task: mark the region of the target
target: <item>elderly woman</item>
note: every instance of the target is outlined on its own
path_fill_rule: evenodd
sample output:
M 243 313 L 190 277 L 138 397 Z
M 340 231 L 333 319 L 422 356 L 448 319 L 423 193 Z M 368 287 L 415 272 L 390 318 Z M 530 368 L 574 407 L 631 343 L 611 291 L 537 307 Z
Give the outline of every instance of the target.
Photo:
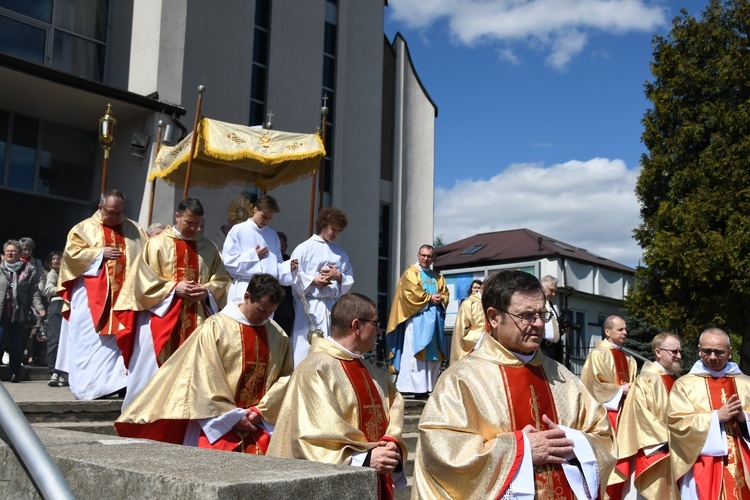
M 0 267 L 0 345 L 5 341 L 10 357 L 10 363 L 11 383 L 20 383 L 21 358 L 23 353 L 24 328 L 36 324 L 37 317 L 43 317 L 45 313 L 43 302 L 39 287 L 39 279 L 36 269 L 32 266 L 21 260 L 21 244 L 15 240 L 9 240 L 3 246 L 4 261 Z

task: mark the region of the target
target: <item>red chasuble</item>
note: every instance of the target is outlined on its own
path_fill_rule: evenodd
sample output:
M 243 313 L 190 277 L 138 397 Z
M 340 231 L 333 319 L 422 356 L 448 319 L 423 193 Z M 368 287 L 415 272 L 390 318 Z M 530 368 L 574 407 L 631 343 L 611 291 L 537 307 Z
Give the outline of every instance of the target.
M 724 424 L 727 437 L 729 454 L 724 457 L 699 456 L 693 468 L 697 491 L 699 498 L 710 498 L 732 500 L 750 499 L 750 491 L 744 479 L 744 468 L 750 464 L 750 453 L 739 431 L 737 422 L 733 420 Z M 717 410 L 733 395 L 737 393 L 734 377 L 710 378 L 706 377 L 706 386 L 712 410 Z
M 126 244 L 121 224 L 111 228 L 102 224 L 103 246 L 116 248 L 121 251 L 121 257 L 116 260 L 105 260 L 101 271 L 95 276 L 84 276 L 83 282 L 87 292 L 89 307 L 95 329 L 100 335 L 115 335 L 120 325 L 113 314 L 112 309 L 117 299 L 125 277 L 126 265 Z
M 629 381 L 629 372 L 627 359 L 624 353 L 618 349 L 613 348 L 609 350 L 612 354 L 615 367 L 616 377 L 616 383 L 621 386 Z M 616 433 L 617 429 L 617 422 L 622 405 L 624 401 L 624 397 L 621 398 L 618 410 L 608 410 L 608 415 L 613 432 Z
M 269 360 L 268 338 L 265 325 L 253 326 L 241 325 L 242 333 L 243 357 L 242 356 L 243 370 L 235 395 L 235 403 L 238 408 L 250 408 L 257 404 L 265 394 L 265 386 Z M 244 431 L 232 430 L 211 444 L 202 431 L 198 443 L 199 447 L 241 452 L 254 454 L 265 455 L 270 441 L 270 435 L 260 428 L 256 431 Z
M 206 308 L 202 302 L 189 302 L 175 295 L 164 317 L 159 317 L 152 313 L 150 323 L 158 366 L 161 366 L 188 337 L 196 329 L 199 308 Z M 199 261 L 196 242 L 187 240 L 174 239 L 175 251 L 174 281 L 197 281 L 199 274 Z
M 541 366 L 532 366 L 527 364 L 521 367 L 500 366 L 506 397 L 510 411 L 511 428 L 520 431 L 527 425 L 531 425 L 539 431 L 548 430 L 541 417 L 546 414 L 553 422 L 557 422 L 558 418 L 554 401 L 545 373 Z M 573 500 L 574 496 L 561 465 L 534 466 L 536 498 L 568 499 Z M 502 488 L 500 496 L 504 495 L 512 477 L 520 464 L 520 460 L 516 460 L 506 485 Z
M 388 421 L 380 395 L 367 369 L 359 359 L 353 360 L 339 360 L 357 396 L 359 427 L 369 442 L 377 442 L 383 440 L 397 442 L 384 434 L 388 426 Z M 384 500 L 394 499 L 393 487 L 390 474 L 378 474 L 379 486 L 379 499 Z

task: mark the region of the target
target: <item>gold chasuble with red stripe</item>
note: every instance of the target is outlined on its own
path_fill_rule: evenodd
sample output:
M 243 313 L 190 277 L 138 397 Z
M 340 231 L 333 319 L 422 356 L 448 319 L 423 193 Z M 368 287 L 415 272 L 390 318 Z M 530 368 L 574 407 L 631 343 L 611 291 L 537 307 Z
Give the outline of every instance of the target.
M 308 355 L 294 370 L 274 431 L 268 452 L 269 456 L 302 459 L 333 464 L 351 464 L 355 455 L 359 458 L 378 446 L 379 441 L 395 442 L 400 451 L 402 464 L 406 464 L 408 450 L 402 436 L 404 401 L 385 373 L 364 360 L 356 358 L 331 339 L 314 338 Z M 392 477 L 388 474 L 378 474 L 378 494 L 381 499 L 393 498 Z
M 125 278 L 127 262 L 126 244 L 121 224 L 111 228 L 102 224 L 103 246 L 116 248 L 122 252 L 120 258 L 115 260 L 104 260 L 102 272 L 95 276 L 84 276 L 84 284 L 89 300 L 89 307 L 95 329 L 100 335 L 114 335 L 118 332 L 119 323 L 113 314 L 113 309 Z
M 630 381 L 629 380 L 628 362 L 624 353 L 619 349 L 612 348 L 610 350 L 615 366 L 616 383 L 621 386 Z M 618 410 L 608 410 L 608 415 L 613 432 L 617 432 L 618 417 L 622 408 L 624 399 L 624 395 L 620 402 Z
M 739 431 L 738 423 L 734 419 L 724 424 L 726 433 L 728 448 L 728 455 L 723 457 L 700 456 L 695 465 L 694 471 L 697 489 L 699 497 L 726 500 L 743 500 L 750 499 L 750 491 L 745 480 L 745 467 L 749 466 L 747 446 L 743 446 L 743 439 Z M 712 410 L 719 410 L 732 395 L 738 394 L 734 378 L 730 377 L 714 378 L 705 377 L 706 386 L 709 396 L 709 402 Z
M 529 424 L 539 431 L 549 430 L 542 420 L 542 416 L 546 415 L 555 423 L 559 422 L 557 412 L 547 379 L 542 366 L 533 366 L 528 364 L 521 366 L 499 366 L 502 376 L 508 407 L 510 411 L 511 429 L 522 429 Z M 574 499 L 572 491 L 560 465 L 542 465 L 534 467 L 536 498 L 562 499 Z
M 668 458 L 668 451 L 658 451 L 647 457 L 641 447 L 637 452 L 635 464 L 635 474 L 636 480 L 647 470 L 656 463 L 667 458 Z M 676 379 L 674 375 L 663 374 L 660 378 L 664 385 L 667 394 L 669 394 Z
M 356 394 L 359 418 L 359 427 L 368 441 L 377 442 L 383 438 L 387 428 L 388 422 L 384 409 L 382 400 L 367 369 L 360 360 L 339 360 Z M 392 482 L 389 474 L 378 474 L 380 500 L 393 498 Z
M 619 451 L 619 458 L 615 470 L 608 480 L 607 493 L 610 498 L 616 499 L 628 497 L 637 491 L 644 499 L 675 500 L 677 493 L 672 477 L 669 455 L 667 422 L 669 394 L 676 378 L 667 374 L 659 363 L 645 362 L 638 376 L 633 383 L 623 405 L 619 418 L 617 439 Z
M 152 313 L 151 318 L 151 325 L 154 347 L 157 357 L 157 361 L 160 367 L 193 332 L 197 326 L 197 322 L 199 308 L 205 311 L 205 305 L 201 302 L 194 302 L 175 296 L 166 314 L 160 317 Z M 197 281 L 199 267 L 197 245 L 196 241 L 178 239 L 174 240 L 174 281 Z
M 267 371 L 269 363 L 269 352 L 267 334 L 265 325 L 253 326 L 241 325 L 242 355 L 242 363 L 243 369 L 235 396 L 235 402 L 238 408 L 251 408 L 258 404 L 265 394 L 265 386 Z M 271 437 L 261 429 L 257 431 L 244 431 L 232 430 L 211 445 L 203 432 L 199 440 L 198 446 L 201 447 L 263 455 L 266 451 Z
M 237 320 L 239 312 L 236 304 L 230 304 L 222 312 L 208 318 L 174 355 L 166 361 L 146 387 L 125 410 L 114 426 L 121 436 L 146 438 L 178 444 L 183 444 L 190 421 L 212 419 L 240 409 L 253 409 L 268 423 L 275 425 L 293 368 L 293 359 L 289 340 L 285 333 L 273 322 L 253 326 Z M 243 432 L 232 429 L 211 444 L 201 430 L 197 445 L 202 447 L 264 455 L 270 440 L 268 433 L 260 427 L 255 432 Z

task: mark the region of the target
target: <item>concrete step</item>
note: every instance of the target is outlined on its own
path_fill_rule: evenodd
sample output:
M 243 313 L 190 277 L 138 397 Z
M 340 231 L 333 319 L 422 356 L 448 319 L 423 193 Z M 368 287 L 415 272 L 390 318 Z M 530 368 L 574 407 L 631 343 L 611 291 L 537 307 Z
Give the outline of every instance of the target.
M 421 415 L 404 415 L 403 433 L 412 432 L 418 432 L 418 426 Z
M 54 424 L 66 422 L 78 423 L 83 422 L 106 422 L 113 423 L 121 414 L 122 399 L 113 399 L 111 400 L 77 401 L 39 402 L 17 402 L 19 407 L 30 423 L 47 423 Z
M 85 432 L 109 436 L 117 436 L 114 427 L 114 421 L 88 421 L 75 421 L 71 422 L 42 422 L 33 424 L 33 428 L 52 428 L 71 431 Z
M 421 400 L 417 400 L 410 396 L 405 396 L 404 399 L 405 404 L 404 415 L 421 415 L 426 401 Z

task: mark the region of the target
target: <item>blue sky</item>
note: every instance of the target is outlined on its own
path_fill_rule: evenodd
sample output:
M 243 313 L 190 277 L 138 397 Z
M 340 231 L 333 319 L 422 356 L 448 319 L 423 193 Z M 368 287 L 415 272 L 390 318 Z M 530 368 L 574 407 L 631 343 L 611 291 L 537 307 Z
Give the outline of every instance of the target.
M 634 192 L 641 155 L 646 151 L 640 140 L 643 131 L 641 120 L 650 104 L 644 96 L 644 83 L 652 78 L 649 69 L 654 34 L 666 35 L 681 7 L 697 17 L 709 0 L 389 0 L 386 10 L 386 33 L 390 40 L 398 31 L 404 36 L 420 78 L 438 108 L 435 143 L 435 234 L 450 242 L 481 232 L 525 227 L 634 267 L 642 253 L 632 237 L 632 231 L 639 223 L 639 208 Z

